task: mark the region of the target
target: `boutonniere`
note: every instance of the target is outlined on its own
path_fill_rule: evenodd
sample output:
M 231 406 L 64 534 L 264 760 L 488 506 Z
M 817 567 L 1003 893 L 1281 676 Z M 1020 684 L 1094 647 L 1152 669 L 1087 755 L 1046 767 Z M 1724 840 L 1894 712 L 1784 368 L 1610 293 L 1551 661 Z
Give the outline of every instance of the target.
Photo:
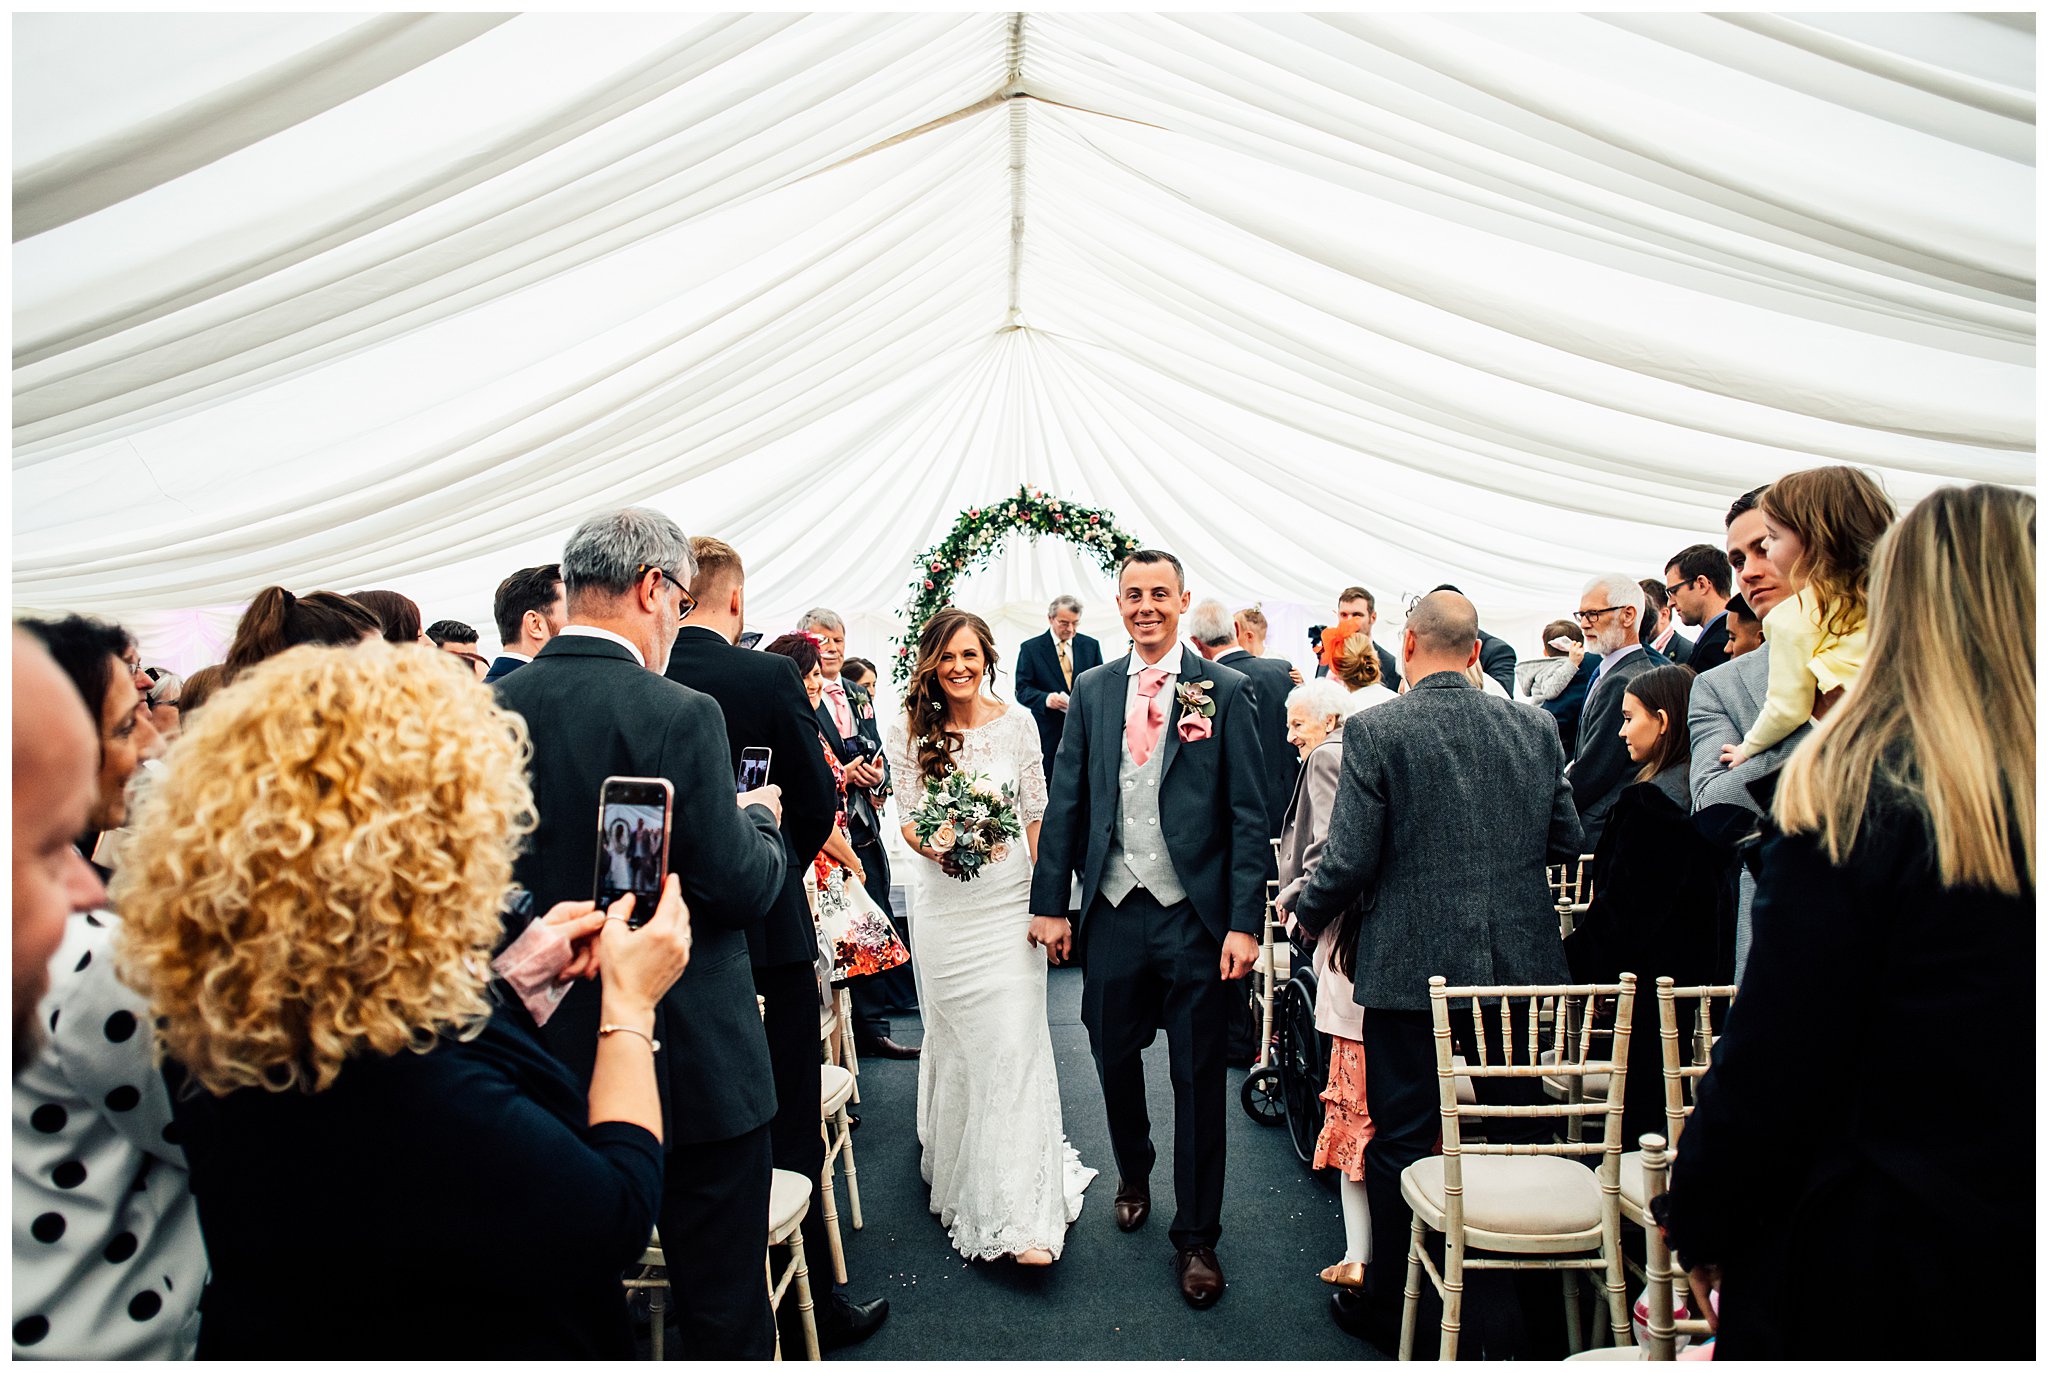
M 1184 743 L 1210 738 L 1213 731 L 1212 719 L 1216 708 L 1213 698 L 1206 693 L 1214 687 L 1213 681 L 1204 681 L 1178 684 L 1175 690 L 1181 713 L 1177 725 L 1177 732 Z
M 872 722 L 875 718 L 875 711 L 871 702 L 863 702 L 858 709 L 859 718 Z

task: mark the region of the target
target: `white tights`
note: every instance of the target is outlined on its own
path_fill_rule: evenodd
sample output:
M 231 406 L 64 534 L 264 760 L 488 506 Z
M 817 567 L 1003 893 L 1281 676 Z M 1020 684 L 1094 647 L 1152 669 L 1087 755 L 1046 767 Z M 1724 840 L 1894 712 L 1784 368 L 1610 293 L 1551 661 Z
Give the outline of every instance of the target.
M 1347 1241 L 1343 1262 L 1370 1263 L 1372 1258 L 1372 1236 L 1366 1186 L 1363 1182 L 1355 1182 L 1340 1174 L 1338 1179 L 1341 1205 Z

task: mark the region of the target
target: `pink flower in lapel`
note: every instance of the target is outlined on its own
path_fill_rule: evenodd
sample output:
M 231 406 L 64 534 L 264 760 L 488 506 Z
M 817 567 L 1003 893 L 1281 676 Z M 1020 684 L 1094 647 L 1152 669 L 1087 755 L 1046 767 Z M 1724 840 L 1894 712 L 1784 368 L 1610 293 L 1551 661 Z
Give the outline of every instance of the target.
M 1177 731 L 1180 738 L 1184 743 L 1207 739 L 1212 736 L 1213 726 L 1210 718 L 1197 714 L 1183 713 L 1177 722 Z
M 1212 719 L 1216 709 L 1214 699 L 1207 694 L 1214 686 L 1213 682 L 1204 680 L 1176 686 L 1176 696 L 1182 709 L 1177 725 L 1177 733 L 1183 743 L 1211 738 L 1213 731 Z

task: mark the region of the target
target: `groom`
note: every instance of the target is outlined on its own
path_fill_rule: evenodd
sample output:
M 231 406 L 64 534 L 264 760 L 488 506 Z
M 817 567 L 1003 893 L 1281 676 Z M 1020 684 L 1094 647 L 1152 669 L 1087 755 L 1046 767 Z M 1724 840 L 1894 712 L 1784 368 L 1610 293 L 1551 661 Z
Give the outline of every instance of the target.
M 1178 624 L 1189 600 L 1181 562 L 1169 553 L 1142 549 L 1126 558 L 1119 571 L 1118 604 L 1135 651 L 1083 674 L 1075 682 L 1044 816 L 1032 892 L 1030 937 L 1058 965 L 1080 941 L 1084 951 L 1083 1013 L 1101 1080 L 1120 1178 L 1114 1213 L 1121 1230 L 1136 1230 L 1149 1215 L 1152 1147 L 1141 1056 L 1162 1027 L 1167 1032 L 1174 1095 L 1175 1265 L 1181 1293 L 1197 1309 L 1214 1303 L 1225 1284 L 1216 1256 L 1223 1192 L 1230 989 L 1257 960 L 1256 937 L 1271 862 L 1257 721 L 1242 673 L 1204 660 L 1178 643 Z M 1065 918 L 1070 874 L 1079 871 L 1083 885 L 1079 930 Z

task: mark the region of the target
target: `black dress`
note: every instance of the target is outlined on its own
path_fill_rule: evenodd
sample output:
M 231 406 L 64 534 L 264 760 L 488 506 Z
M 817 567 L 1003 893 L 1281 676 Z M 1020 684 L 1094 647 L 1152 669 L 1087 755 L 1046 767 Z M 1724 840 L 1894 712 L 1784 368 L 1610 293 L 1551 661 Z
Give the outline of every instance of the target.
M 654 1136 L 640 1126 L 614 1122 L 588 1126 L 586 1094 L 538 1040 L 522 1007 L 503 1005 L 478 1037 L 466 1043 L 444 1039 L 428 1053 L 352 1060 L 328 1089 L 313 1095 L 245 1088 L 222 1098 L 174 1084 L 175 1129 L 181 1130 L 213 1276 L 202 1310 L 198 1358 L 631 1358 L 634 1352 L 620 1275 L 648 1243 L 662 1188 L 662 1153 Z
M 1752 955 L 1677 1156 L 1671 1190 L 1670 1235 L 1688 1266 L 1721 1265 L 1720 1358 L 1941 1359 L 2031 1358 L 2034 1351 L 2034 896 L 1940 887 L 1932 868 L 1932 841 L 1919 814 L 1873 792 L 1863 835 L 1845 865 L 1834 865 L 1810 835 L 1766 840 L 1754 910 Z
M 1733 854 L 1700 835 L 1684 803 L 1686 770 L 1682 762 L 1650 780 L 1623 789 L 1599 841 L 1590 870 L 1594 898 L 1564 947 L 1574 981 L 1612 982 L 1624 971 L 1637 976 L 1623 1114 L 1624 1148 L 1635 1149 L 1643 1132 L 1667 1133 L 1656 978 L 1669 975 L 1678 986 L 1724 984 L 1732 981 L 1737 870 Z

